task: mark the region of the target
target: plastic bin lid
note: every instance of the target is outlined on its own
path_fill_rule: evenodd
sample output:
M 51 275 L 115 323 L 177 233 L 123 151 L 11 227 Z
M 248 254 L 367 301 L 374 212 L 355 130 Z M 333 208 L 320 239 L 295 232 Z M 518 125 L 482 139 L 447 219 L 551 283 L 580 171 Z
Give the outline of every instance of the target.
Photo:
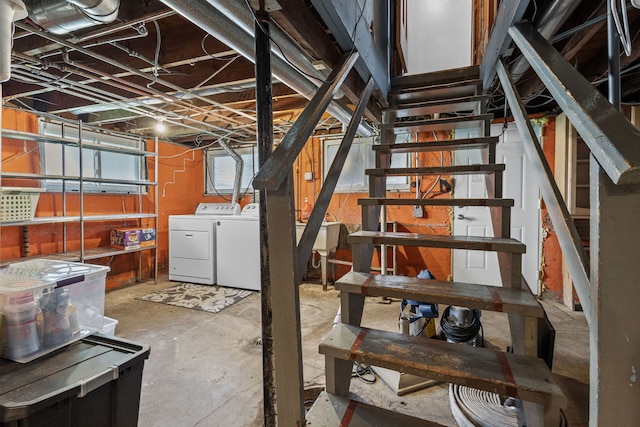
M 36 280 L 42 280 L 47 282 L 54 283 L 56 287 L 65 286 L 80 282 L 97 278 L 106 274 L 111 269 L 107 266 L 97 265 L 46 259 L 39 259 L 35 260 L 27 261 L 12 264 L 9 266 L 24 273 L 25 278 Z
M 47 288 L 54 288 L 56 284 L 55 281 L 36 277 L 27 270 L 14 268 L 12 264 L 6 266 L 0 267 L 0 294 L 9 295 L 14 295 L 20 293 L 41 291 Z

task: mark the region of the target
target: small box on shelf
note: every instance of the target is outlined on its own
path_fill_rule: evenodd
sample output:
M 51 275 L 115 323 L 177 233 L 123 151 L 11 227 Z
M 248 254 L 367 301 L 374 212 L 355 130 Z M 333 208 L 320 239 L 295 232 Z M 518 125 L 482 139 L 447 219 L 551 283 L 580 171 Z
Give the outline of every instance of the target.
M 141 231 L 141 247 L 151 247 L 156 245 L 156 232 L 155 228 L 143 228 L 139 231 Z
M 110 238 L 111 246 L 115 248 L 127 250 L 135 249 L 139 249 L 141 246 L 141 232 L 140 228 L 124 228 L 120 229 L 112 229 L 110 234 Z
M 103 326 L 105 279 L 109 267 L 97 265 L 42 259 L 9 264 L 0 269 L 0 309 L 2 313 L 2 333 L 0 337 L 0 356 L 22 363 L 28 362 L 101 330 Z
M 150 228 L 130 227 L 126 228 L 112 229 L 110 235 L 111 246 L 118 249 L 127 250 L 139 249 L 142 248 L 155 246 L 156 242 L 156 233 L 155 228 Z

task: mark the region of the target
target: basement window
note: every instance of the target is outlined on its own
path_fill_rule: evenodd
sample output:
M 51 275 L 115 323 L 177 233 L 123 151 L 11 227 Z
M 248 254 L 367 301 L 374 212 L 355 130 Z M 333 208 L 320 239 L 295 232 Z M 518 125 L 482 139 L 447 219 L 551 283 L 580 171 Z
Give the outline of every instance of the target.
M 365 169 L 375 168 L 375 154 L 373 150 L 374 138 L 354 138 L 352 145 L 348 154 L 342 171 L 335 190 L 336 193 L 365 192 L 369 190 L 368 177 L 365 173 Z M 323 175 L 326 179 L 329 169 L 335 157 L 342 139 L 340 138 L 328 138 L 324 140 Z M 407 176 L 389 176 L 387 179 L 387 190 L 398 190 L 402 191 L 409 190 L 409 181 Z M 391 168 L 406 168 L 409 164 L 409 154 L 393 154 L 391 164 Z
M 235 160 L 222 149 L 211 149 L 206 151 L 205 180 L 206 195 L 228 195 L 232 194 L 234 185 L 236 166 Z M 258 167 L 258 155 L 257 150 L 253 147 L 234 149 L 241 157 L 243 161 L 243 169 L 241 181 L 241 193 L 245 193 L 249 191 L 253 191 L 251 184 Z
M 148 171 L 143 156 L 126 152 L 114 152 L 91 148 L 82 148 L 82 169 L 80 165 L 80 151 L 76 144 L 66 144 L 58 142 L 44 142 L 40 144 L 42 169 L 44 174 L 71 177 L 79 180 L 71 180 L 47 179 L 43 180 L 44 186 L 48 191 L 79 191 L 80 170 L 83 178 L 93 180 L 83 182 L 83 191 L 95 193 L 138 193 L 142 190 L 146 192 L 146 187 L 122 182 L 100 182 L 100 180 L 129 181 L 143 181 L 148 179 Z M 83 128 L 82 133 L 82 142 L 107 146 L 138 150 L 145 150 L 144 142 L 140 137 L 122 133 L 105 133 Z M 55 123 L 42 120 L 39 125 L 41 135 L 56 137 L 62 137 L 77 140 L 79 134 L 78 125 Z

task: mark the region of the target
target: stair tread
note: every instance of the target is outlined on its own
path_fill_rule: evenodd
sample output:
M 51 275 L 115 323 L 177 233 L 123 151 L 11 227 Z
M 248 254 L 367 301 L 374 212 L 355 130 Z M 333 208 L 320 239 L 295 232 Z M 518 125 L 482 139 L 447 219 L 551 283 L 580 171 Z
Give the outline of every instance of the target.
M 566 407 L 566 398 L 553 379 L 550 371 L 542 359 L 522 355 L 505 353 L 489 349 L 449 343 L 442 341 L 365 328 L 344 324 L 337 324 L 319 346 L 319 350 L 324 356 L 374 365 L 445 382 L 458 384 L 488 391 L 502 395 L 560 408 Z
M 381 144 L 373 145 L 373 150 L 381 152 L 392 152 L 397 153 L 414 152 L 437 151 L 459 149 L 470 149 L 486 147 L 491 144 L 497 144 L 499 140 L 497 137 L 482 137 L 478 138 L 470 138 L 449 140 L 445 140 L 422 142 L 413 142 L 389 144 Z
M 514 199 L 493 199 L 471 198 L 452 198 L 430 199 L 400 198 L 365 198 L 357 200 L 359 205 L 387 205 L 396 206 L 400 205 L 415 206 L 477 206 L 500 207 L 514 207 Z
M 416 86 L 400 89 L 394 92 L 390 92 L 388 97 L 391 105 L 449 98 L 477 95 L 480 90 L 481 84 L 481 80 L 471 79 L 447 83 L 423 86 Z
M 405 168 L 380 168 L 366 169 L 364 174 L 375 176 L 393 176 L 416 175 L 451 175 L 474 174 L 485 174 L 505 171 L 505 164 L 478 164 L 476 165 L 437 166 L 433 167 Z
M 393 77 L 390 82 L 391 90 L 396 90 L 408 87 L 412 87 L 417 85 L 432 84 L 451 82 L 459 80 L 479 79 L 480 71 L 479 66 L 476 65 L 425 73 L 408 75 Z
M 540 318 L 544 318 L 544 311 L 541 305 L 528 289 L 518 289 L 458 282 L 423 279 L 414 277 L 383 275 L 375 275 L 351 271 L 335 282 L 335 288 L 342 291 L 372 296 L 380 296 L 462 306 L 477 309 L 499 312 L 510 313 Z
M 404 246 L 409 246 L 458 249 L 477 250 L 514 253 L 525 253 L 526 249 L 526 245 L 512 238 L 483 237 L 469 236 L 441 235 L 410 233 L 390 232 L 368 231 L 358 231 L 349 235 L 346 240 L 351 244 L 355 243 L 382 244 Z
M 374 406 L 323 391 L 318 397 L 306 417 L 306 427 L 368 427 L 372 426 L 425 427 L 441 427 L 440 424 Z
M 450 88 L 478 86 L 483 83 L 481 79 L 471 78 L 464 78 L 451 81 L 435 82 L 426 82 L 422 83 L 418 82 L 413 85 L 409 85 L 402 87 L 397 86 L 392 88 L 389 92 L 390 96 L 395 96 L 420 92 L 432 91 L 440 89 L 450 89 Z M 475 93 L 471 93 L 468 95 L 472 95 Z
M 470 95 L 467 96 L 428 100 L 417 102 L 402 103 L 383 109 L 383 113 L 390 115 L 396 118 L 401 117 L 406 117 L 438 113 L 447 113 L 473 110 L 477 109 L 479 105 L 489 99 L 489 95 Z
M 482 125 L 493 118 L 493 114 L 477 114 L 475 115 L 470 115 L 450 117 L 444 117 L 436 119 L 416 120 L 410 120 L 381 125 L 381 131 L 393 131 L 395 134 L 407 132 L 421 132 L 447 130 L 452 129 L 477 127 Z

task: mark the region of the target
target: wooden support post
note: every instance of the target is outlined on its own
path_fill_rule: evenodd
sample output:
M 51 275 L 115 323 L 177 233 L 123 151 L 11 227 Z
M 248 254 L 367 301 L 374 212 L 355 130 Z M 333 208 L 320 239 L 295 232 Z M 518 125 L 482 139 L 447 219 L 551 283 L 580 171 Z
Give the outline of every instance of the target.
M 276 387 L 274 375 L 274 357 L 272 327 L 272 307 L 268 249 L 269 251 L 268 229 L 266 221 L 267 207 L 265 201 L 266 191 L 260 190 L 260 242 L 261 264 L 261 305 L 262 327 L 263 401 L 264 426 L 276 426 Z M 255 63 L 256 85 L 256 118 L 259 166 L 262 167 L 270 156 L 273 144 L 272 78 L 271 73 L 270 41 L 269 37 L 270 25 L 270 19 L 267 11 L 259 10 L 256 15 L 259 21 L 255 25 L 255 45 L 256 59 Z
M 640 263 L 638 259 L 640 244 L 640 227 L 636 227 L 640 208 L 640 185 L 615 186 L 592 156 L 590 163 L 591 211 L 590 251 L 591 259 L 591 308 L 592 316 L 590 326 L 590 409 L 589 420 L 591 426 L 625 425 L 640 418 L 640 331 L 637 312 L 640 299 Z
M 287 426 L 303 426 L 305 412 L 303 394 L 304 394 L 300 318 L 299 289 L 299 278 L 297 274 L 297 266 L 293 188 L 293 177 L 290 173 L 278 190 L 266 190 L 267 210 L 267 222 L 269 238 L 269 246 L 268 251 L 271 288 L 271 302 L 277 301 L 278 309 L 272 311 L 273 333 L 273 342 L 275 354 L 275 371 L 278 425 Z

